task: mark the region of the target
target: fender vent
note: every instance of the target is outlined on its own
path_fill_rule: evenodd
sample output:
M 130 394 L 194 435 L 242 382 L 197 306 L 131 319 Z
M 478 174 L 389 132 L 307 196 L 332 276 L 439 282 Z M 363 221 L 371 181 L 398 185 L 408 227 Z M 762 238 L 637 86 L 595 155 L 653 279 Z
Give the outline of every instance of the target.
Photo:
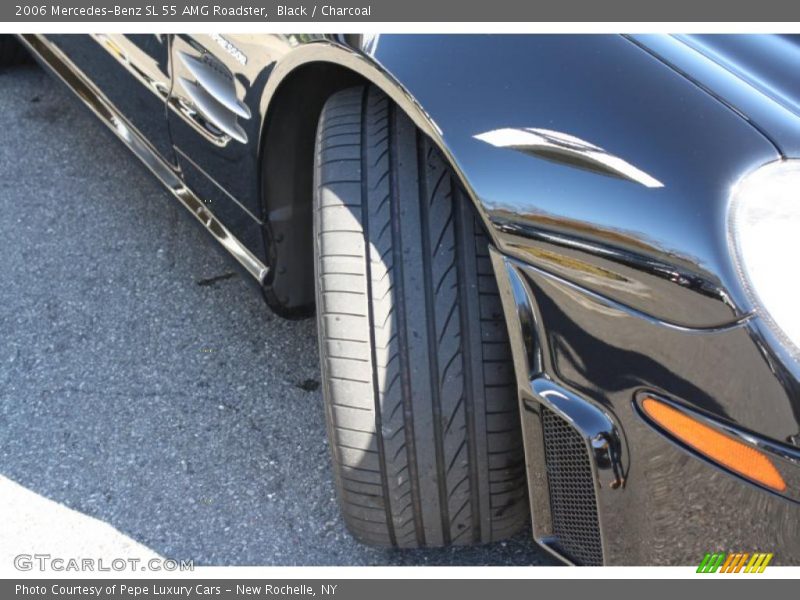
M 593 475 L 585 441 L 581 435 L 565 420 L 542 405 L 541 410 L 544 439 L 545 463 L 548 481 L 553 536 L 552 547 L 576 564 L 591 566 L 604 564 Z
M 251 111 L 237 96 L 234 76 L 220 61 L 208 53 L 199 58 L 183 52 L 179 52 L 180 59 L 195 80 L 180 77 L 181 86 L 195 107 L 205 118 L 210 123 L 222 133 L 241 143 L 247 143 L 248 138 L 237 119 L 251 119 Z

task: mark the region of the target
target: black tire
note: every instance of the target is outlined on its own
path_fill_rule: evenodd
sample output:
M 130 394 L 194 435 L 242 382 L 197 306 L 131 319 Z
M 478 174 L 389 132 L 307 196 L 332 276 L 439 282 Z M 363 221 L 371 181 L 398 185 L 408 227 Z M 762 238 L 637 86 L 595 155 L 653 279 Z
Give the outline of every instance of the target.
M 470 203 L 438 150 L 381 91 L 366 85 L 332 95 L 322 111 L 316 139 L 314 213 L 318 324 L 326 413 L 339 501 L 348 527 L 358 540 L 374 545 L 407 548 L 488 542 L 511 536 L 527 522 L 527 493 L 517 400 L 507 334 L 487 248 L 487 238 Z
M 0 37 L 0 67 L 12 66 L 29 62 L 30 58 L 28 53 L 19 41 L 13 35 L 3 34 Z

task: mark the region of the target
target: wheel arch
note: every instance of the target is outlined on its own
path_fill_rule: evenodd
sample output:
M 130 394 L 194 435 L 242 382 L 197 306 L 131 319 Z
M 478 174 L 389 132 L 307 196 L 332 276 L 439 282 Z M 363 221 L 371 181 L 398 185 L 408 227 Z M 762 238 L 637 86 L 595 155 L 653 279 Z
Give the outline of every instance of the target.
M 312 183 L 314 142 L 318 117 L 326 100 L 337 91 L 359 84 L 372 84 L 386 93 L 439 148 L 483 217 L 484 213 L 444 142 L 441 130 L 404 86 L 372 58 L 339 43 L 327 41 L 306 44 L 295 49 L 278 62 L 269 78 L 261 101 L 260 110 L 264 117 L 260 134 L 259 158 L 261 178 L 260 185 L 267 262 L 270 266 L 270 273 L 263 285 L 264 298 L 274 311 L 287 318 L 302 318 L 312 315 L 314 303 L 312 228 Z

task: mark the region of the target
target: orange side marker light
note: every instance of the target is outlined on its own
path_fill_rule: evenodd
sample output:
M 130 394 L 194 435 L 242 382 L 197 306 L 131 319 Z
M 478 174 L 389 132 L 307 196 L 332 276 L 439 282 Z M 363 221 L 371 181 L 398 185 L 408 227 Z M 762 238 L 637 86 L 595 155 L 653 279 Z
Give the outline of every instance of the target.
M 660 426 L 684 443 L 712 461 L 752 481 L 779 492 L 786 491 L 786 483 L 769 457 L 760 451 L 745 444 L 702 423 L 661 401 L 648 397 L 642 401 L 642 407 L 645 413 Z

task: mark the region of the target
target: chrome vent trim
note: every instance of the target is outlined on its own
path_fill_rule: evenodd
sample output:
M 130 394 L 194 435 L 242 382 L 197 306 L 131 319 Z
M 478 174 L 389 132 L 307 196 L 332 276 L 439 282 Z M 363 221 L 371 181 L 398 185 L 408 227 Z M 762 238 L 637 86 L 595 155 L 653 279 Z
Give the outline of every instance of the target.
M 223 106 L 243 119 L 251 119 L 251 110 L 236 96 L 235 82 L 229 71 L 212 59 L 203 59 L 192 56 L 184 52 L 180 52 L 180 58 L 188 70 L 200 85 Z
M 249 137 L 238 122 L 239 117 L 246 120 L 251 118 L 251 112 L 247 106 L 239 100 L 236 94 L 235 79 L 225 66 L 208 54 L 199 59 L 184 52 L 179 52 L 180 59 L 195 80 L 180 77 L 180 82 L 189 99 L 208 122 L 224 134 L 241 143 L 247 143 Z
M 554 549 L 579 565 L 600 567 L 603 563 L 603 552 L 592 468 L 586 444 L 582 436 L 569 422 L 546 407 L 541 405 L 541 414 L 544 443 L 544 456 L 548 487 L 553 538 L 550 542 Z

